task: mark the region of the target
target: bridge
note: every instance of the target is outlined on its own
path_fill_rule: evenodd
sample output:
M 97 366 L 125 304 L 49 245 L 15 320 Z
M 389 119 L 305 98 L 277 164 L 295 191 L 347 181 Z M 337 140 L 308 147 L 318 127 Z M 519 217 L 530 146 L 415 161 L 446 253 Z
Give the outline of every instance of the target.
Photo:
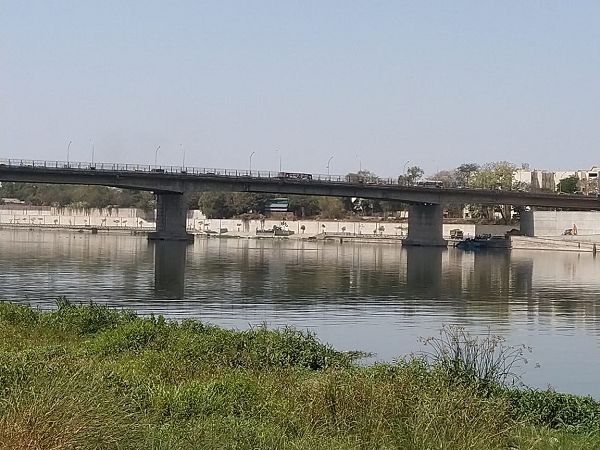
M 583 210 L 600 210 L 600 198 L 580 195 L 559 195 L 554 193 L 475 189 L 444 188 L 401 184 L 395 179 L 359 180 L 349 176 L 327 175 L 314 175 L 299 177 L 279 172 L 248 170 L 214 169 L 173 166 L 28 160 L 16 159 L 0 159 L 0 182 L 16 182 L 97 185 L 151 191 L 156 195 L 157 203 L 156 231 L 149 238 L 163 240 L 190 240 L 186 227 L 187 210 L 183 195 L 189 192 L 216 191 L 350 197 L 398 201 L 409 204 L 409 224 L 406 245 L 445 245 L 442 235 L 443 204 L 451 203 L 466 204 L 503 204 L 516 206 L 543 207 Z

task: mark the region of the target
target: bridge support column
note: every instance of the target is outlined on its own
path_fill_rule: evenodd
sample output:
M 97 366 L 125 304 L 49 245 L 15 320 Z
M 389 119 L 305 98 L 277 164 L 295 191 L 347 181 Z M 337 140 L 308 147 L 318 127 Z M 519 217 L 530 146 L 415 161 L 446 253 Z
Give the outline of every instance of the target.
M 402 245 L 417 246 L 447 246 L 447 242 L 443 237 L 443 212 L 441 204 L 414 204 L 409 207 L 408 226 L 408 236 Z
M 150 240 L 192 241 L 193 241 L 193 235 L 187 233 L 186 225 L 187 223 L 187 207 L 184 200 L 184 195 L 180 193 L 168 193 L 158 192 L 156 195 L 157 206 L 156 215 L 156 231 L 148 236 Z
M 520 232 L 526 236 L 531 236 L 531 237 L 535 236 L 535 223 L 534 208 L 525 208 L 520 211 Z

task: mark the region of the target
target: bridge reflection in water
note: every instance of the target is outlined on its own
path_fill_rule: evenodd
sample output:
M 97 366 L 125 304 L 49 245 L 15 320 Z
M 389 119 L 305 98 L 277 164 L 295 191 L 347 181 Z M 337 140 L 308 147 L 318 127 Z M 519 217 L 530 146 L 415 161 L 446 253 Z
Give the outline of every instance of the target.
M 155 241 L 150 245 L 154 245 L 154 272 L 155 276 L 154 283 L 155 293 L 158 298 L 169 299 L 181 299 L 185 298 L 185 286 L 186 258 L 188 243 L 180 241 Z

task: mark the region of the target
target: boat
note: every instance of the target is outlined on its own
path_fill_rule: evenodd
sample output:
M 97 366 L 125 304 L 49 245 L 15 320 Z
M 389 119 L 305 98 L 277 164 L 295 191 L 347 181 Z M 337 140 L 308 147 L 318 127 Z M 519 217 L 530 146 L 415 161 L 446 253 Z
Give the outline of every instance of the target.
M 465 250 L 492 249 L 509 249 L 511 246 L 509 237 L 505 236 L 493 236 L 488 234 L 475 236 L 474 238 L 467 238 L 460 241 L 455 245 L 458 248 Z

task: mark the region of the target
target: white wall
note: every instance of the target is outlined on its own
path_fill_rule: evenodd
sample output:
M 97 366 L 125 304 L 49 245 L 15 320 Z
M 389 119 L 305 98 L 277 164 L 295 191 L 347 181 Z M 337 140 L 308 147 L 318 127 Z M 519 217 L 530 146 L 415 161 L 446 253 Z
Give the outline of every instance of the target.
M 571 228 L 576 225 L 578 235 L 585 235 L 600 234 L 600 212 L 596 211 L 533 211 L 534 232 L 535 236 L 556 236 L 561 235 L 567 229 Z

